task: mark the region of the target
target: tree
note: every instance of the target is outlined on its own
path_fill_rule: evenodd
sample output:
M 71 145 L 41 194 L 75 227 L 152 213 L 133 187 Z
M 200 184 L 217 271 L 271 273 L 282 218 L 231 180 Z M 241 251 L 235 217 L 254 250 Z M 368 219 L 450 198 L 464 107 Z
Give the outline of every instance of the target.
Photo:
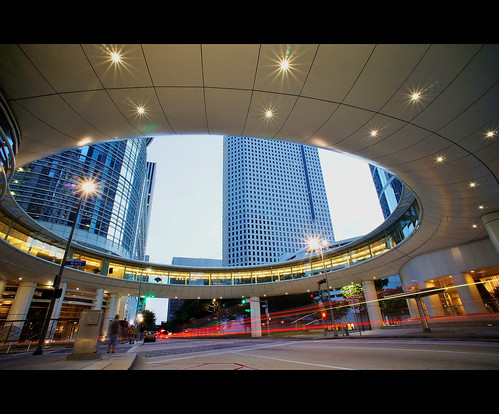
M 362 284 L 358 283 L 356 284 L 352 284 L 344 286 L 340 289 L 341 295 L 347 299 L 350 298 L 355 297 L 359 298 L 359 300 L 363 301 L 364 294 L 363 291 Z
M 144 331 L 145 330 L 156 330 L 156 317 L 154 313 L 152 311 L 148 310 L 143 310 L 141 313 L 143 317 L 142 326 Z

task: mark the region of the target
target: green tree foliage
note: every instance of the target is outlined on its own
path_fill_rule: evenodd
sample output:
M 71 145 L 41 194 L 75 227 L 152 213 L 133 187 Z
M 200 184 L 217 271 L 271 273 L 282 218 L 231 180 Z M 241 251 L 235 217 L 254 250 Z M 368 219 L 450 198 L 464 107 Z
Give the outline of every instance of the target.
M 143 330 L 156 330 L 156 318 L 155 313 L 149 310 L 143 310 L 141 313 L 143 317 L 142 326 Z

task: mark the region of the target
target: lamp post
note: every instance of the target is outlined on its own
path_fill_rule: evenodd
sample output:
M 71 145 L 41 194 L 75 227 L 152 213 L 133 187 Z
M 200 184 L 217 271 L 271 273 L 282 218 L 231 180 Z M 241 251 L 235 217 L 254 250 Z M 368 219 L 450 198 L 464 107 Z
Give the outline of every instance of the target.
M 328 279 L 324 258 L 323 254 L 323 250 L 327 245 L 327 241 L 316 236 L 317 237 L 312 237 L 307 240 L 308 249 L 312 251 L 320 251 L 323 268 L 324 275 L 325 277 L 330 307 L 331 322 L 335 325 L 336 323 L 333 312 L 331 299 L 330 290 Z M 333 331 L 334 336 L 338 335 L 337 331 L 334 328 Z
M 89 180 L 83 180 L 80 184 L 80 189 L 81 193 L 77 208 L 75 219 L 73 221 L 63 258 L 60 265 L 58 274 L 55 277 L 53 284 L 53 290 L 49 305 L 40 334 L 36 350 L 33 353 L 33 355 L 41 355 L 43 352 L 42 348 L 45 341 L 45 337 L 47 332 L 51 317 L 57 297 L 56 292 L 59 292 L 59 288 L 65 266 L 69 253 L 71 244 L 78 218 L 82 205 L 84 199 L 87 195 L 95 192 L 97 187 L 93 181 Z
M 143 269 L 140 274 L 138 294 L 137 298 L 136 317 L 135 315 L 137 330 L 137 340 L 140 340 L 140 324 L 143 320 L 143 316 L 141 312 L 139 312 L 140 301 L 141 293 L 141 287 L 143 276 Z

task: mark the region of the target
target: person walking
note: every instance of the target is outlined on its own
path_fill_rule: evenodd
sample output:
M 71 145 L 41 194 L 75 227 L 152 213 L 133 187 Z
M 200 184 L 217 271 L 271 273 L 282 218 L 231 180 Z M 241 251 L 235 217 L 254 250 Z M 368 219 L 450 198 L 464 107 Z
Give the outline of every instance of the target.
M 111 352 L 115 354 L 115 348 L 118 342 L 119 337 L 121 329 L 120 323 L 119 320 L 119 314 L 116 314 L 114 318 L 110 323 L 108 329 L 108 339 L 109 337 L 108 344 L 107 353 Z

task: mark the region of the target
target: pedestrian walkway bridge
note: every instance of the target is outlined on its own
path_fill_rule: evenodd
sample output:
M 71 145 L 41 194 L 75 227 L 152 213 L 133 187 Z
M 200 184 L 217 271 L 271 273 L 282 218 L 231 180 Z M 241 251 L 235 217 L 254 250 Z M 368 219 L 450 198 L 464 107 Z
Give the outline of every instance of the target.
M 339 287 L 349 283 L 363 281 L 366 271 L 375 278 L 377 265 L 371 260 L 388 254 L 417 230 L 420 216 L 419 204 L 413 194 L 406 190 L 397 209 L 387 221 L 367 235 L 339 248 L 324 251 L 324 262 L 320 253 L 309 257 L 270 265 L 220 268 L 193 268 L 128 260 L 103 254 L 74 243 L 72 248 L 74 252 L 73 259 L 84 261 L 86 266 L 65 266 L 64 281 L 94 288 L 106 287 L 123 295 L 136 296 L 140 286 L 141 295 L 158 297 L 199 298 L 241 297 L 289 294 L 317 290 L 317 282 L 324 274 L 324 270 L 332 277 L 330 281 L 331 287 Z M 66 241 L 38 225 L 26 215 L 22 214 L 14 199 L 6 195 L 2 201 L 0 213 L 0 236 L 2 240 L 0 247 L 6 268 L 26 280 L 56 273 L 64 253 Z

